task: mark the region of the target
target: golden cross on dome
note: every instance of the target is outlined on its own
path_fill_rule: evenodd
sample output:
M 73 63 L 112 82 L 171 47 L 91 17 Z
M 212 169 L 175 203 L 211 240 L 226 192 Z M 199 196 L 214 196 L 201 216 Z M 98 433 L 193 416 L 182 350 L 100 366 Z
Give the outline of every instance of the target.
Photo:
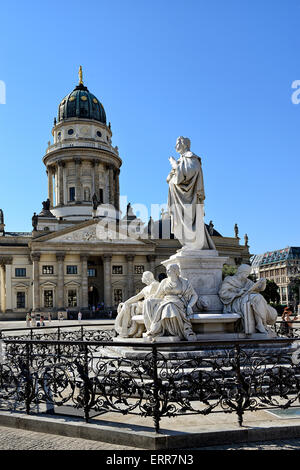
M 79 85 L 83 85 L 83 79 L 82 66 L 80 66 L 79 69 L 79 74 L 78 72 L 79 78 Z

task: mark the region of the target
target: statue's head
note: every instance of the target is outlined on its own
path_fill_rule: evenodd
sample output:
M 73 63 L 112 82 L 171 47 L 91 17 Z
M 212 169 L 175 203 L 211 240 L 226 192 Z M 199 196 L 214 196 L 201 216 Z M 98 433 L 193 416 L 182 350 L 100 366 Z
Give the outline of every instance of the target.
M 175 148 L 177 152 L 181 154 L 185 152 L 190 150 L 191 144 L 191 143 L 190 139 L 186 137 L 181 136 L 177 138 L 177 139 Z
M 168 277 L 179 277 L 180 275 L 180 268 L 178 264 L 171 264 L 167 266 L 166 270 Z
M 251 266 L 249 265 L 243 264 L 238 267 L 237 274 L 238 275 L 242 278 L 246 279 L 250 274 L 251 272 Z
M 153 273 L 149 271 L 145 271 L 142 276 L 142 281 L 143 283 L 148 285 L 152 283 L 154 281 L 154 277 Z

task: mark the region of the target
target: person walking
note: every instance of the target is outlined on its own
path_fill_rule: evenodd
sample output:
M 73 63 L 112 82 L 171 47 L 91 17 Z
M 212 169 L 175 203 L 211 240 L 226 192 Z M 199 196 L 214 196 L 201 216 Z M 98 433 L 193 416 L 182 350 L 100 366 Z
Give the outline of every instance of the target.
M 31 318 L 30 313 L 27 313 L 26 316 L 26 325 L 27 327 L 31 327 Z
M 82 319 L 82 314 L 80 310 L 78 313 L 78 322 L 80 323 Z
M 292 312 L 290 308 L 287 306 L 286 308 L 285 306 L 282 316 L 282 322 L 279 330 L 280 334 L 284 335 L 285 336 L 293 336 L 293 331 L 291 317 Z

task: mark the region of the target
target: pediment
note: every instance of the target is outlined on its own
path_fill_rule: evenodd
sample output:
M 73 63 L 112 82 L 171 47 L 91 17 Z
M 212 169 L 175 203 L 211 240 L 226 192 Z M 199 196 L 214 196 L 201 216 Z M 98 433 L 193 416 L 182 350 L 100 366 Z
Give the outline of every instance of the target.
M 97 223 L 79 228 L 74 227 L 72 230 L 68 229 L 68 231 L 62 231 L 65 233 L 58 233 L 52 234 L 51 238 L 47 238 L 47 243 L 65 243 L 63 244 L 87 243 L 92 245 L 101 243 L 110 245 L 114 244 L 139 245 L 145 245 L 145 241 L 128 236 L 125 232 L 118 231 L 105 227 L 98 223 Z

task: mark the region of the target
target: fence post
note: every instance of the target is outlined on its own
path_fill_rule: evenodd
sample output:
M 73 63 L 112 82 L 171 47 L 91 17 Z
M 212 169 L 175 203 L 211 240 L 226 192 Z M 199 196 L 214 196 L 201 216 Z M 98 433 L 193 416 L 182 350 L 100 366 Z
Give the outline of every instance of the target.
M 154 403 L 154 411 L 153 416 L 155 427 L 156 434 L 157 433 L 159 433 L 160 427 L 160 411 L 159 390 L 159 384 L 157 366 L 157 349 L 156 345 L 152 345 L 152 354 L 153 376 L 153 381 Z
M 26 343 L 26 361 L 25 386 L 25 395 L 26 409 L 26 413 L 30 415 L 30 382 L 29 384 L 30 372 L 31 355 L 30 353 L 31 349 L 31 345 L 30 343 Z
M 241 350 L 239 344 L 235 344 L 236 358 L 236 366 L 237 384 L 238 388 L 237 407 L 237 412 L 239 425 L 242 426 L 243 424 L 243 420 L 244 408 L 243 403 L 245 391 L 244 382 L 241 372 L 240 355 Z
M 89 421 L 89 396 L 88 381 L 89 379 L 88 374 L 89 376 L 88 367 L 88 346 L 86 343 L 84 346 L 84 410 L 85 420 L 87 424 Z

